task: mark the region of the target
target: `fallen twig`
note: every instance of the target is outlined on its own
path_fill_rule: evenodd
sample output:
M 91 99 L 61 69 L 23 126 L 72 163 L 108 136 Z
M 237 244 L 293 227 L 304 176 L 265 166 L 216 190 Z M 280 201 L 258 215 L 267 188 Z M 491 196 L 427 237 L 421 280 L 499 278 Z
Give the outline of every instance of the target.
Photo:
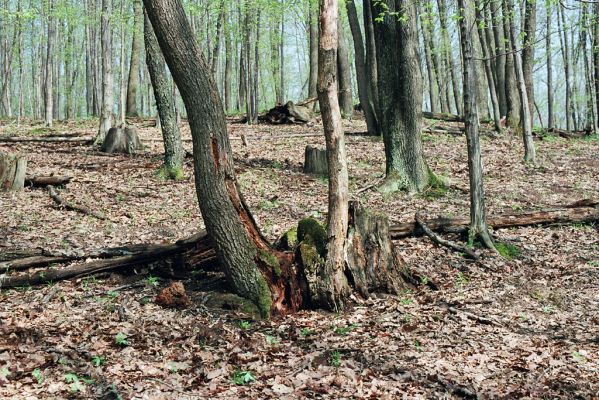
M 420 212 L 416 212 L 415 219 L 417 223 L 422 229 L 426 235 L 430 237 L 434 242 L 441 245 L 452 249 L 456 251 L 464 253 L 474 259 L 478 259 L 480 256 L 472 250 L 466 247 L 445 239 L 436 234 L 424 223 L 420 217 Z
M 60 197 L 56 191 L 53 186 L 48 186 L 48 192 L 51 198 L 60 206 L 62 206 L 69 210 L 76 211 L 88 215 L 92 216 L 101 220 L 105 220 L 106 216 L 102 213 L 96 212 L 87 207 L 74 204 L 67 202 Z

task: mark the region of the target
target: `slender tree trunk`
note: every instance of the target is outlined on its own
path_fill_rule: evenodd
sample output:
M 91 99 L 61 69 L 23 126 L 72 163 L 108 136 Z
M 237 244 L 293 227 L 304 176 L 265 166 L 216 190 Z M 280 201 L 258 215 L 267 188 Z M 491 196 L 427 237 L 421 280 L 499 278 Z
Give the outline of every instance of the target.
M 285 73 L 285 67 L 286 69 L 285 60 L 285 12 L 286 11 L 282 10 L 281 15 L 281 24 L 279 46 L 279 53 L 280 69 L 279 67 L 280 76 L 279 80 L 280 84 L 280 94 L 279 103 L 284 103 L 286 98 Z M 280 0 L 283 8 L 286 0 Z
M 53 69 L 54 49 L 55 27 L 55 18 L 53 17 L 54 7 L 54 0 L 48 0 L 48 7 L 49 12 L 48 19 L 48 25 L 46 61 L 46 65 L 45 96 L 45 125 L 49 127 L 53 125 L 53 104 L 54 99 L 53 92 Z
M 146 14 L 144 25 L 144 37 L 146 52 L 146 62 L 149 74 L 151 80 L 162 132 L 164 143 L 165 152 L 164 157 L 164 168 L 165 176 L 171 178 L 181 177 L 181 171 L 184 155 L 179 128 L 177 122 L 175 107 L 175 103 L 161 50 L 149 20 Z
M 524 37 L 523 42 L 522 61 L 523 67 L 524 79 L 526 86 L 530 109 L 531 121 L 534 114 L 534 91 L 533 76 L 534 58 L 536 35 L 536 26 L 537 4 L 537 0 L 527 0 L 525 3 L 525 15 L 523 33 Z
M 497 1 L 491 1 L 488 6 L 492 24 L 496 47 L 495 52 L 497 54 L 495 63 L 496 67 L 496 73 L 497 79 L 496 83 L 500 109 L 501 116 L 507 116 L 508 112 L 507 98 L 506 65 L 507 58 L 506 54 L 510 46 L 506 46 L 506 36 L 503 30 L 503 22 L 501 11 L 501 3 Z
M 386 162 L 386 181 L 380 188 L 384 193 L 406 188 L 409 192 L 420 192 L 430 185 L 431 174 L 423 156 L 421 135 L 422 123 L 422 84 L 418 61 L 418 54 L 415 7 L 410 0 L 387 0 L 379 3 L 373 3 L 372 15 L 382 16 L 382 21 L 377 21 L 374 25 L 376 40 L 378 75 L 379 82 L 378 87 L 381 111 L 381 126 L 385 144 Z
M 524 160 L 533 164 L 536 162 L 536 154 L 532 134 L 532 123 L 529 111 L 530 110 L 522 66 L 521 57 L 516 45 L 517 44 L 514 24 L 513 20 L 509 20 L 509 32 L 512 49 L 518 88 L 520 99 L 521 108 L 520 112 L 522 117 L 522 131 L 525 153 Z M 513 4 L 511 0 L 503 0 L 504 10 L 513 10 Z
M 566 130 L 571 130 L 573 125 L 572 118 L 572 101 L 571 78 L 571 70 L 570 53 L 569 49 L 570 47 L 566 30 L 565 14 L 562 6 L 558 4 L 557 6 L 558 10 L 558 27 L 560 34 L 561 49 L 563 60 L 565 75 L 566 90 L 565 97 Z
M 594 24 L 593 38 L 592 42 L 593 46 L 593 55 L 594 77 L 594 83 L 595 97 L 597 113 L 597 124 L 599 127 L 599 22 Z M 599 2 L 593 5 L 594 11 L 593 18 L 595 21 L 599 20 Z
M 421 30 L 424 40 L 424 49 L 426 68 L 428 81 L 430 110 L 432 113 L 436 113 L 438 111 L 437 106 L 439 102 L 435 85 L 436 82 L 435 77 L 435 70 L 433 64 L 431 53 L 431 49 L 432 43 L 429 36 L 428 30 L 424 26 L 429 23 L 426 19 L 427 18 L 422 12 L 420 13 L 421 25 L 420 23 Z
M 369 135 L 380 135 L 377 117 L 374 113 L 374 105 L 369 95 L 369 79 L 367 74 L 364 45 L 363 37 L 354 0 L 346 0 L 346 4 L 349 23 L 352 34 L 354 44 L 355 64 L 357 79 L 358 93 L 361 106 L 365 117 Z
M 442 46 L 446 67 L 448 66 L 451 78 L 454 99 L 456 110 L 458 115 L 462 115 L 462 100 L 459 91 L 459 83 L 457 75 L 457 70 L 451 49 L 451 43 L 449 37 L 447 22 L 447 8 L 445 0 L 437 0 L 440 23 L 442 38 Z
M 315 8 L 316 4 L 313 0 L 308 1 L 309 29 L 309 72 L 308 95 L 309 98 L 317 97 L 318 71 L 318 28 L 318 13 Z M 314 103 L 314 107 L 316 107 L 316 103 Z
M 344 303 L 350 294 L 347 278 L 344 273 L 345 267 L 345 243 L 348 226 L 348 173 L 340 106 L 339 107 L 336 76 L 337 72 L 337 46 L 339 42 L 338 33 L 338 0 L 321 0 L 320 23 L 318 92 L 323 122 L 327 152 L 329 179 L 329 198 L 327 259 L 318 274 L 322 279 L 318 303 L 330 309 L 338 310 L 343 308 Z
M 127 116 L 135 117 L 139 115 L 137 107 L 137 92 L 139 84 L 139 76 L 140 52 L 143 45 L 143 30 L 142 26 L 143 22 L 143 9 L 141 0 L 133 0 L 134 12 L 134 21 L 130 63 L 127 89 L 126 112 Z
M 514 8 L 507 8 L 507 3 L 503 0 L 503 22 L 506 47 L 505 80 L 505 86 L 507 110 L 506 116 L 508 125 L 513 128 L 517 128 L 520 124 L 521 118 L 520 104 L 521 100 L 518 93 L 518 84 L 515 59 L 516 55 L 513 51 L 516 47 L 516 43 L 514 42 L 515 34 L 513 38 L 511 34 L 511 29 L 514 25 L 513 16 Z
M 433 23 L 433 14 L 429 12 L 425 13 L 421 11 L 420 13 L 422 30 L 424 35 L 425 45 L 431 53 L 430 56 L 432 62 L 437 89 L 437 93 L 439 100 L 442 113 L 450 113 L 448 98 L 444 89 L 444 80 L 442 76 L 441 65 L 439 57 L 438 46 L 433 45 L 436 41 L 434 36 Z
M 217 21 L 216 32 L 216 36 L 211 61 L 211 73 L 216 77 L 217 70 L 219 57 L 220 53 L 221 44 L 223 40 L 223 29 L 226 11 L 225 6 L 225 0 L 222 0 L 220 4 L 220 10 L 219 15 Z
M 24 90 L 23 86 L 24 64 L 24 54 L 23 25 L 22 18 L 18 18 L 17 27 L 18 33 L 17 37 L 18 57 L 18 92 L 17 119 L 17 126 L 19 126 L 23 117 L 24 113 Z M 21 0 L 17 0 L 17 11 L 19 14 L 22 10 L 21 4 Z
M 229 113 L 232 109 L 232 89 L 233 67 L 233 61 L 231 29 L 228 12 L 225 15 L 224 27 L 225 25 L 225 61 L 224 84 L 224 95 L 225 111 Z M 226 2 L 225 5 L 226 8 Z
M 372 0 L 363 0 L 363 10 L 365 35 L 366 65 L 367 75 L 369 78 L 369 97 L 374 106 L 373 110 L 376 117 L 377 121 L 381 120 L 379 103 L 378 82 L 377 53 L 376 42 L 374 30 L 374 19 L 372 15 Z
M 121 18 L 120 27 L 120 58 L 119 56 L 120 64 L 120 76 L 119 109 L 119 120 L 121 124 L 126 124 L 126 111 L 127 103 L 126 105 L 127 95 L 127 86 L 125 82 L 125 30 L 123 18 Z M 124 9 L 124 2 L 121 0 L 120 9 L 121 16 L 123 15 Z M 141 0 L 138 1 L 141 3 Z
M 270 32 L 271 56 L 271 63 L 273 75 L 275 103 L 281 105 L 284 101 L 281 88 L 280 75 L 280 58 L 279 43 L 281 39 L 280 34 L 280 24 L 278 20 L 273 21 Z M 314 96 L 316 96 L 316 92 L 314 92 Z
M 102 0 L 102 21 L 101 25 L 102 47 L 102 108 L 100 118 L 100 126 L 94 144 L 102 144 L 108 131 L 113 126 L 113 103 L 114 99 L 113 95 L 112 46 L 110 15 L 112 8 L 112 0 Z
M 550 1 L 546 6 L 546 26 L 547 24 L 546 32 L 547 30 L 546 39 L 546 57 L 547 79 L 547 99 L 548 109 L 547 111 L 548 115 L 547 128 L 549 129 L 554 127 L 553 83 L 552 72 L 552 45 L 551 40 L 552 16 L 551 12 L 552 8 Z
M 338 91 L 339 104 L 341 111 L 343 117 L 350 117 L 353 113 L 353 98 L 351 80 L 351 67 L 349 61 L 349 54 L 343 24 L 341 19 L 337 17 L 337 25 L 338 45 L 336 53 L 337 56 L 338 84 L 339 93 Z
M 467 142 L 470 190 L 470 227 L 469 232 L 471 245 L 477 237 L 489 248 L 494 249 L 493 243 L 489 233 L 486 221 L 485 198 L 483 184 L 483 170 L 478 127 L 477 103 L 476 70 L 473 58 L 473 51 L 471 30 L 476 22 L 470 18 L 467 6 L 467 0 L 458 0 L 458 5 L 461 18 L 459 22 L 463 64 L 464 119 Z M 485 36 L 479 34 L 480 39 Z M 490 64 L 488 70 L 490 71 Z

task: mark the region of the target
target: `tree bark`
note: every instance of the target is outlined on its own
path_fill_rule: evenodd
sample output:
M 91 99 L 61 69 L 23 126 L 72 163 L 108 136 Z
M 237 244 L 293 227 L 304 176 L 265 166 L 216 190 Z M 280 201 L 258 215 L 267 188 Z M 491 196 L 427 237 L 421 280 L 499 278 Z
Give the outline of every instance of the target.
M 46 56 L 46 68 L 45 73 L 46 77 L 45 82 L 45 125 L 50 128 L 53 124 L 54 101 L 53 88 L 53 67 L 54 53 L 55 27 L 55 19 L 52 14 L 54 10 L 54 0 L 48 0 L 48 7 L 49 13 L 48 22 L 48 26 Z
M 442 36 L 443 52 L 445 61 L 449 68 L 452 83 L 453 95 L 457 114 L 462 115 L 462 99 L 459 92 L 459 83 L 457 75 L 457 70 L 451 49 L 451 44 L 449 38 L 447 23 L 447 9 L 445 0 L 437 0 L 441 31 Z
M 315 8 L 316 3 L 313 0 L 308 1 L 309 13 L 309 71 L 308 94 L 309 98 L 317 97 L 318 71 L 318 12 Z M 316 101 L 313 106 L 316 107 Z
M 438 113 L 437 105 L 439 102 L 438 96 L 438 92 L 436 89 L 435 71 L 433 64 L 431 53 L 431 49 L 432 43 L 429 37 L 428 30 L 423 26 L 429 22 L 427 22 L 423 12 L 421 12 L 420 15 L 421 22 L 420 26 L 424 40 L 424 49 L 426 68 L 428 81 L 429 103 L 431 113 Z
M 552 16 L 551 12 L 552 8 L 551 3 L 545 4 L 546 10 L 546 29 L 547 33 L 546 38 L 546 57 L 547 79 L 547 111 L 548 115 L 547 126 L 548 129 L 554 127 L 553 83 L 552 70 L 552 47 L 551 34 L 552 25 L 551 27 Z
M 338 37 L 337 60 L 338 91 L 338 96 L 341 115 L 345 118 L 351 117 L 353 113 L 353 100 L 351 80 L 351 69 L 349 61 L 349 54 L 342 19 L 338 17 L 337 21 L 338 27 L 337 26 Z
M 134 14 L 133 37 L 132 42 L 130 63 L 128 79 L 126 103 L 126 115 L 132 117 L 137 117 L 139 114 L 137 107 L 137 92 L 139 84 L 139 74 L 140 54 L 143 43 L 143 21 L 144 17 L 143 12 L 143 8 L 141 0 L 133 0 Z
M 102 143 L 108 131 L 113 125 L 113 98 L 112 47 L 110 16 L 112 5 L 112 0 L 102 0 L 101 34 L 102 38 L 102 106 L 100 118 L 100 126 L 94 144 L 98 145 Z
M 457 0 L 461 19 L 459 23 L 463 64 L 463 86 L 465 127 L 467 142 L 469 175 L 470 191 L 470 215 L 469 244 L 473 243 L 475 239 L 479 239 L 487 247 L 494 249 L 493 243 L 486 222 L 485 199 L 483 184 L 483 170 L 478 126 L 476 78 L 476 69 L 473 58 L 473 52 L 471 28 L 474 24 L 479 25 L 476 20 L 470 18 L 467 8 L 467 0 Z M 488 76 L 490 73 L 490 65 L 487 64 Z M 486 53 L 484 46 L 482 53 Z M 483 39 L 483 35 L 478 35 Z
M 23 189 L 26 172 L 27 161 L 25 157 L 7 154 L 0 152 L 0 191 L 18 191 Z
M 421 135 L 422 123 L 422 85 L 420 71 L 418 65 L 416 21 L 415 9 L 408 0 L 389 0 L 373 5 L 372 14 L 377 16 L 383 12 L 382 21 L 374 23 L 376 40 L 378 73 L 378 87 L 380 99 L 381 125 L 385 145 L 386 163 L 386 179 L 380 190 L 387 192 L 403 189 L 413 192 L 420 192 L 430 185 L 430 172 L 423 155 Z M 391 12 L 400 14 L 401 21 Z
M 501 11 L 502 7 L 500 2 L 491 1 L 488 6 L 490 17 L 490 22 L 493 27 L 493 31 L 495 42 L 495 47 L 496 59 L 495 63 L 497 80 L 496 85 L 500 109 L 500 113 L 502 117 L 507 116 L 508 111 L 507 98 L 507 94 L 506 90 L 507 86 L 506 79 L 506 54 L 508 47 L 505 43 L 505 35 L 503 29 L 503 21 Z
M 354 47 L 355 66 L 357 78 L 358 93 L 361 106 L 364 114 L 369 135 L 380 135 L 378 121 L 374 112 L 374 104 L 369 94 L 369 80 L 367 72 L 363 37 L 354 0 L 346 0 L 346 4 L 349 23 L 353 39 Z
M 527 0 L 525 3 L 525 15 L 523 31 L 524 39 L 523 37 L 522 65 L 528 100 L 529 102 L 529 112 L 531 119 L 534 114 L 534 89 L 533 78 L 534 56 L 536 36 L 536 26 L 537 4 L 537 0 Z M 548 36 L 552 33 L 548 32 Z
M 366 59 L 365 63 L 367 72 L 368 80 L 369 97 L 374 106 L 373 111 L 377 121 L 381 124 L 380 107 L 379 103 L 378 82 L 377 51 L 374 25 L 374 18 L 372 14 L 372 0 L 363 0 L 363 11 L 364 21 L 365 39 Z
M 504 40 L 506 44 L 505 53 L 506 53 L 505 74 L 505 87 L 507 111 L 506 112 L 507 125 L 513 128 L 517 128 L 520 124 L 520 100 L 518 92 L 518 84 L 516 72 L 515 53 L 513 52 L 516 45 L 512 39 L 511 29 L 514 25 L 512 15 L 514 12 L 514 8 L 507 8 L 507 3 L 503 0 L 503 24 Z

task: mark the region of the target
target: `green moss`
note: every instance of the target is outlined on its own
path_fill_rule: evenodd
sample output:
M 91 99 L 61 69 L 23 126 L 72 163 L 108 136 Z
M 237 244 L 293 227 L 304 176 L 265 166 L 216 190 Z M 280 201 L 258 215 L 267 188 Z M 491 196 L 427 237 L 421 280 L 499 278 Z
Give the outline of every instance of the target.
M 310 244 L 316 247 L 316 249 L 320 255 L 324 257 L 326 252 L 327 234 L 325 229 L 318 221 L 313 218 L 304 218 L 298 223 L 297 234 L 297 238 L 298 242 L 303 243 Z
M 156 171 L 156 175 L 161 179 L 166 180 L 171 180 L 180 181 L 186 179 L 182 168 L 178 167 L 172 168 L 163 165 Z
M 494 244 L 496 249 L 502 257 L 511 260 L 520 255 L 521 254 L 521 250 L 517 247 L 513 245 L 500 242 L 495 242 Z
M 272 306 L 272 299 L 270 290 L 268 285 L 265 279 L 261 277 L 258 282 L 260 287 L 259 294 L 258 292 L 258 297 L 255 302 L 258 308 L 261 318 L 269 318 Z
M 271 253 L 267 251 L 263 250 L 259 250 L 258 253 L 258 257 L 263 263 L 272 268 L 273 272 L 276 277 L 280 277 L 282 273 L 278 259 Z
M 445 189 L 446 192 L 450 185 L 449 178 L 441 175 L 437 175 L 433 172 L 431 168 L 427 166 L 428 170 L 429 178 L 429 185 L 431 188 L 440 189 Z
M 314 272 L 317 267 L 325 261 L 320 255 L 314 245 L 306 243 L 300 243 L 298 250 L 301 261 L 302 266 L 309 272 Z
M 298 228 L 294 227 L 285 232 L 276 242 L 276 248 L 282 250 L 290 250 L 296 247 L 298 243 L 297 233 L 297 229 Z

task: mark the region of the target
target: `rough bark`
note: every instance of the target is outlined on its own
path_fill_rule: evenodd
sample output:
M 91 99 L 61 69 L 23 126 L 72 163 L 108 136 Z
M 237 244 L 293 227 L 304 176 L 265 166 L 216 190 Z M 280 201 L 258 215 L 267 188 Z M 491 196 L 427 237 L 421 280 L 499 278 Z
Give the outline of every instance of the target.
M 7 154 L 0 152 L 0 191 L 18 191 L 23 189 L 26 172 L 27 161 L 25 157 L 16 155 Z
M 139 84 L 139 74 L 140 54 L 143 44 L 143 23 L 144 15 L 142 1 L 140 0 L 133 0 L 134 14 L 133 36 L 132 40 L 131 55 L 129 69 L 127 89 L 126 100 L 126 115 L 132 117 L 136 117 L 139 115 L 137 107 L 137 92 Z
M 383 12 L 383 20 L 374 24 L 377 50 L 378 81 L 381 115 L 381 126 L 385 145 L 386 163 L 386 179 L 380 189 L 387 192 L 406 188 L 410 192 L 420 192 L 430 185 L 430 173 L 423 156 L 421 135 L 422 121 L 422 85 L 420 71 L 418 66 L 416 16 L 413 4 L 405 0 L 388 0 L 373 6 L 372 14 L 377 16 Z M 391 13 L 400 12 L 401 21 Z M 385 10 L 380 6 L 385 4 Z
M 511 28 L 514 24 L 513 19 L 514 8 L 508 8 L 506 2 L 502 0 L 503 10 L 503 26 L 504 40 L 507 46 L 504 50 L 506 54 L 505 73 L 505 89 L 507 110 L 505 115 L 507 121 L 507 125 L 513 128 L 517 128 L 520 124 L 520 98 L 518 92 L 518 84 L 516 72 L 515 55 L 513 51 L 516 44 L 512 39 Z
M 175 100 L 172 94 L 163 56 L 150 22 L 144 12 L 144 39 L 146 51 L 146 62 L 152 85 L 155 100 L 159 116 L 160 126 L 164 142 L 164 166 L 166 170 L 166 176 L 175 177 L 182 167 L 184 155 L 179 128 L 177 121 L 175 105 Z
M 546 38 L 546 57 L 547 79 L 547 112 L 548 116 L 547 123 L 547 128 L 551 128 L 554 127 L 553 85 L 552 68 L 552 44 L 551 35 L 547 33 Z M 551 3 L 547 3 L 546 6 L 546 31 L 550 33 L 552 28 L 551 25 L 552 18 L 551 9 L 552 11 Z
M 525 14 L 523 32 L 523 36 L 522 65 L 525 85 L 529 102 L 529 112 L 531 116 L 534 115 L 534 89 L 533 78 L 534 56 L 536 36 L 536 26 L 537 4 L 537 0 L 525 0 Z
M 101 151 L 107 153 L 112 154 L 116 153 L 131 154 L 143 148 L 136 129 L 132 127 L 120 126 L 122 127 L 114 127 L 110 128 L 101 146 Z
M 311 0 L 312 1 L 308 1 L 309 13 L 309 67 L 308 98 L 317 97 L 318 71 L 318 16 L 317 3 Z M 314 103 L 315 108 L 318 103 Z
M 365 38 L 366 60 L 366 66 L 368 81 L 369 98 L 374 106 L 373 111 L 379 124 L 381 119 L 379 104 L 378 81 L 377 51 L 374 25 L 374 18 L 372 14 L 372 0 L 363 0 L 363 9 Z
M 467 0 L 458 0 L 458 5 L 461 18 L 459 23 L 463 65 L 463 81 L 464 113 L 468 158 L 470 193 L 470 213 L 469 242 L 473 243 L 474 239 L 479 239 L 486 247 L 494 248 L 486 222 L 485 198 L 483 184 L 483 169 L 478 128 L 477 92 L 475 84 L 477 72 L 473 58 L 473 51 L 471 27 L 477 23 L 467 12 Z M 490 65 L 487 70 L 490 74 Z
M 53 74 L 54 44 L 56 28 L 55 25 L 55 19 L 52 15 L 54 4 L 54 0 L 48 0 L 48 9 L 50 13 L 48 20 L 47 42 L 45 80 L 45 125 L 49 127 L 53 125 L 54 100 L 53 89 L 54 85 Z
M 506 54 L 508 47 L 505 43 L 505 35 L 503 29 L 503 23 L 501 9 L 501 3 L 496 1 L 491 1 L 488 6 L 490 17 L 490 22 L 493 27 L 493 33 L 494 37 L 496 58 L 495 63 L 495 74 L 497 78 L 496 85 L 500 109 L 500 113 L 502 117 L 507 116 L 508 111 L 506 85 L 506 60 L 507 62 Z
M 360 104 L 364 113 L 368 131 L 370 135 L 380 135 L 378 121 L 374 111 L 374 104 L 369 94 L 369 80 L 367 72 L 363 37 L 354 0 L 347 0 L 346 3 L 349 23 L 353 39 L 356 75 Z

